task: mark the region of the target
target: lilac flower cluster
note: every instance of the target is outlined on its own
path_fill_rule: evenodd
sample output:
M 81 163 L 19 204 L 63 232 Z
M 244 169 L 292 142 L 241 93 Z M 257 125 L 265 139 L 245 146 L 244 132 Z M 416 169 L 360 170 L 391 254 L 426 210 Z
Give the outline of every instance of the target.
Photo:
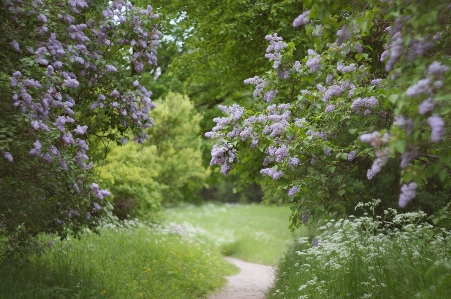
M 428 95 L 432 93 L 432 91 L 430 87 L 431 83 L 431 79 L 429 78 L 423 78 L 425 79 L 421 79 L 416 83 L 408 88 L 406 92 L 406 95 L 410 97 L 418 96 L 424 94 Z
M 293 27 L 299 27 L 299 26 L 307 24 L 309 21 L 310 10 L 306 10 L 308 11 L 305 11 L 300 15 L 293 21 Z
M 425 37 L 427 38 L 420 37 L 420 38 L 411 40 L 409 45 L 408 60 L 413 61 L 416 57 L 421 56 L 434 46 L 433 42 L 429 40 L 431 38 L 429 37 Z
M 367 178 L 370 180 L 378 173 L 380 172 L 382 168 L 387 162 L 390 152 L 387 147 L 381 147 L 386 145 L 390 139 L 390 135 L 387 133 L 381 136 L 379 132 L 375 131 L 376 132 L 361 135 L 360 138 L 362 142 L 368 143 L 373 146 L 373 148 L 377 149 L 375 153 L 376 158 L 373 162 L 372 167 L 367 172 Z
M 217 143 L 213 145 L 211 152 L 212 158 L 210 162 L 210 166 L 217 165 L 221 165 L 221 174 L 228 175 L 231 169 L 231 165 L 235 160 L 237 156 L 237 152 L 233 145 L 229 143 L 224 143 L 221 145 Z
M 262 92 L 267 83 L 266 82 L 265 80 L 257 76 L 255 76 L 255 77 L 244 80 L 244 83 L 247 84 L 252 84 L 256 86 L 254 91 L 253 96 L 254 98 L 259 96 Z
M 289 104 L 282 104 L 278 105 L 272 105 L 267 108 L 268 112 L 267 119 L 272 122 L 272 124 L 266 125 L 263 130 L 263 134 L 269 134 L 273 138 L 281 134 L 287 130 L 289 126 L 289 122 L 291 113 Z
M 445 132 L 444 124 L 445 126 L 445 124 L 443 120 L 438 114 L 433 114 L 435 115 L 430 116 L 427 121 L 431 128 L 431 141 L 434 142 L 439 142 L 442 138 Z
M 351 151 L 348 155 L 348 158 L 347 156 L 348 161 L 353 161 L 355 157 L 355 153 L 356 155 L 355 151 Z
M 293 197 L 296 193 L 300 192 L 300 188 L 298 186 L 294 186 L 290 188 L 288 192 L 288 196 L 291 197 Z
M 337 38 L 336 42 L 337 46 L 339 46 L 344 42 L 349 39 L 352 35 L 352 33 L 348 30 L 348 26 L 349 25 L 345 24 L 337 31 Z
M 415 182 L 412 182 L 408 184 L 404 184 L 401 188 L 401 193 L 399 199 L 399 206 L 403 208 L 407 206 L 407 205 L 416 195 L 416 190 L 418 186 Z
M 407 168 L 411 161 L 419 155 L 419 151 L 418 151 L 417 147 L 410 145 L 408 146 L 407 146 L 404 153 L 403 152 L 402 159 L 400 165 L 401 168 Z
M 270 176 L 273 180 L 277 180 L 278 179 L 284 175 L 282 171 L 278 171 L 273 169 L 274 168 L 265 168 L 261 170 L 260 173 L 263 174 Z
M 406 118 L 402 115 L 399 115 L 395 117 L 394 122 L 393 124 L 398 126 L 400 129 L 404 129 L 409 136 L 412 132 L 414 127 L 414 123 L 412 119 L 410 118 Z
M 111 195 L 109 191 L 107 190 L 101 190 L 98 185 L 99 184 L 93 183 L 92 183 L 91 187 L 92 191 L 97 198 L 101 200 Z
M 357 68 L 354 63 L 351 63 L 351 64 L 347 66 L 340 62 L 338 63 L 337 64 L 337 70 L 343 72 L 343 73 L 347 73 L 356 71 Z
M 321 56 L 319 55 L 314 51 L 310 49 L 308 49 L 308 59 L 306 63 L 307 67 L 309 67 L 309 68 L 312 74 L 319 70 L 320 66 Z
M 425 100 L 420 104 L 419 109 L 418 111 L 420 115 L 423 115 L 429 112 L 431 112 L 433 111 L 436 104 L 436 100 L 435 102 L 430 96 L 429 98 Z
M 449 69 L 449 67 L 440 63 L 441 62 L 434 61 L 434 62 L 430 64 L 426 72 L 427 72 L 427 74 L 435 76 L 440 76 L 447 72 Z
M 286 43 L 282 42 L 283 38 L 277 35 L 277 33 L 272 34 L 274 35 L 269 35 L 265 36 L 265 39 L 270 42 L 270 45 L 267 47 L 265 57 L 269 60 L 274 62 L 273 67 L 274 69 L 278 69 L 281 63 L 281 56 L 280 51 L 288 46 Z
M 351 109 L 352 109 L 357 112 L 361 110 L 362 108 L 366 108 L 368 109 L 373 108 L 379 105 L 379 101 L 373 96 L 366 98 L 357 98 L 351 105 Z
M 328 102 L 333 96 L 338 96 L 343 93 L 346 89 L 348 89 L 350 85 L 349 81 L 346 80 L 339 85 L 338 84 L 334 84 L 328 87 L 327 89 L 324 93 L 322 99 L 324 102 Z

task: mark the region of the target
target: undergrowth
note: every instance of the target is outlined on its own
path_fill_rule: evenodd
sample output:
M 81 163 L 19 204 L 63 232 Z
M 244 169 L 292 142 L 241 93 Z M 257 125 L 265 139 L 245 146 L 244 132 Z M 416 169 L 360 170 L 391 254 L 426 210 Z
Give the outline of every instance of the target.
M 176 299 L 181 298 L 201 298 L 225 282 L 223 277 L 237 271 L 233 266 L 225 262 L 217 249 L 160 229 L 151 228 L 140 225 L 139 227 L 119 228 L 113 227 L 101 229 L 101 234 L 85 234 L 81 240 L 71 240 L 62 242 L 49 239 L 49 246 L 55 242 L 51 249 L 47 250 L 42 254 L 35 254 L 22 261 L 3 259 L 0 266 L 0 298 L 9 299 L 42 298 L 48 299 L 79 298 L 115 298 L 119 299 L 138 298 Z

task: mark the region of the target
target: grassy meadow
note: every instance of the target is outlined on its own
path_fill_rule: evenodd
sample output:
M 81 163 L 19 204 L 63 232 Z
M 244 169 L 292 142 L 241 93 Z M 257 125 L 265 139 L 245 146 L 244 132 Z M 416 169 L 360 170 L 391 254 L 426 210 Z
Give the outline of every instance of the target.
M 242 259 L 249 262 L 259 263 L 269 265 L 275 265 L 280 255 L 291 242 L 306 231 L 300 230 L 292 234 L 288 229 L 290 210 L 286 207 L 278 207 L 255 204 L 248 205 L 228 204 L 222 205 L 207 204 L 200 206 L 188 206 L 166 210 L 167 218 L 167 225 L 172 228 L 201 241 L 207 244 L 215 245 L 226 255 Z
M 82 299 L 97 298 L 115 298 L 119 299 L 138 298 L 176 299 L 181 298 L 202 298 L 214 289 L 220 287 L 225 281 L 223 276 L 235 273 L 237 269 L 224 261 L 220 252 L 207 244 L 201 244 L 164 230 L 142 226 L 140 227 L 102 229 L 101 234 L 85 234 L 81 240 L 70 240 L 62 242 L 54 240 L 55 244 L 41 255 L 32 255 L 24 262 L 17 262 L 4 259 L 0 265 L 0 298 L 5 299 L 13 298 L 46 299 L 78 298 Z

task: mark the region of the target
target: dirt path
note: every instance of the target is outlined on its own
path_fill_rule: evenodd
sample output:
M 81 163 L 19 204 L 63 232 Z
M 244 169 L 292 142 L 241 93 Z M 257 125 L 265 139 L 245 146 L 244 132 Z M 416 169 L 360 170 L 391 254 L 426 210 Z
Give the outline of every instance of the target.
M 227 285 L 221 289 L 216 293 L 212 294 L 208 299 L 265 299 L 265 293 L 270 286 L 271 288 L 274 278 L 274 267 L 250 263 L 234 258 L 226 257 L 225 259 L 239 267 L 241 272 L 236 275 L 227 277 Z

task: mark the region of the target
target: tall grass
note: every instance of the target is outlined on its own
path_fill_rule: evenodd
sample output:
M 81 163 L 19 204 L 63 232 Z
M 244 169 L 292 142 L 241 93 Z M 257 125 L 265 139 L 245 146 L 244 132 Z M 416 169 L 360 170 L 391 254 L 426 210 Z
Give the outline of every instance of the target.
M 42 255 L 33 255 L 26 261 L 21 263 L 5 260 L 1 261 L 0 282 L 0 298 L 60 299 L 67 298 L 115 298 L 119 299 L 136 298 L 202 298 L 210 291 L 220 286 L 226 281 L 222 277 L 234 272 L 235 268 L 224 262 L 219 251 L 206 245 L 183 239 L 178 235 L 146 227 L 121 229 L 103 229 L 101 235 L 91 234 L 84 235 L 82 240 L 73 240 L 57 243 Z
M 397 214 L 396 210 L 388 210 L 383 217 L 351 217 L 335 221 L 331 220 L 318 229 L 322 232 L 313 242 L 307 238 L 301 238 L 290 247 L 279 264 L 276 282 L 268 298 L 335 298 L 423 298 L 451 298 L 451 232 L 437 229 L 421 221 L 424 217 L 424 213 Z
M 225 255 L 236 257 L 247 261 L 269 265 L 275 263 L 288 244 L 296 237 L 305 232 L 299 231 L 292 233 L 288 229 L 290 210 L 286 207 L 274 207 L 254 204 L 248 205 L 229 204 L 223 205 L 208 204 L 197 207 L 191 206 L 166 210 L 168 223 L 172 223 L 172 227 L 203 241 L 208 244 L 213 244 L 221 249 Z

